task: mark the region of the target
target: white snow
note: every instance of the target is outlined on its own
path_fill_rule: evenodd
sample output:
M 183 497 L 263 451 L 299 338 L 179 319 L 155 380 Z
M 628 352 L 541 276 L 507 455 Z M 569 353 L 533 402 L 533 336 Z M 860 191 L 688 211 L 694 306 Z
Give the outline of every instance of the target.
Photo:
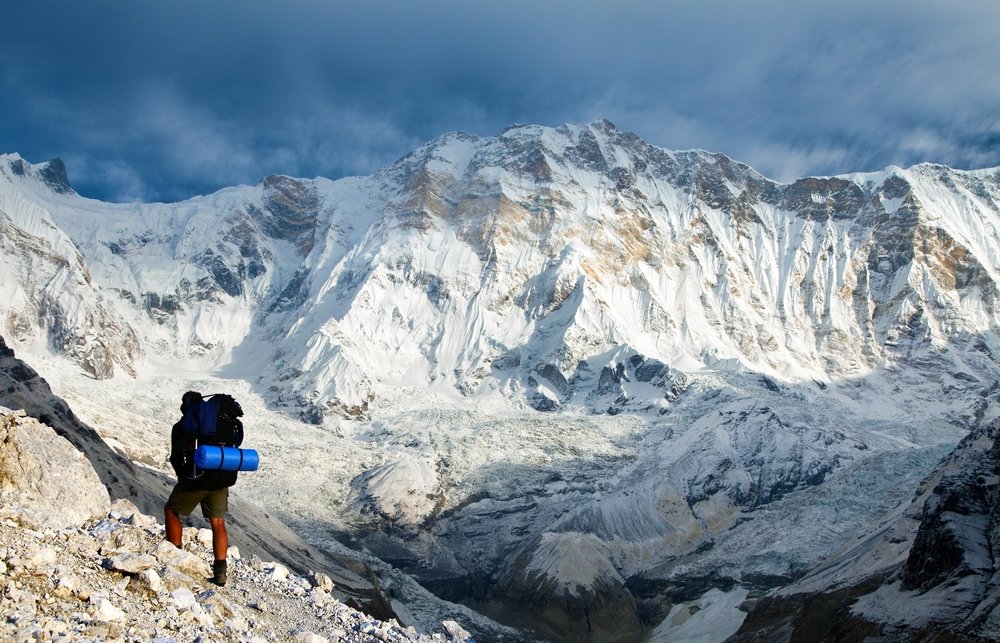
M 746 613 L 739 609 L 749 594 L 748 590 L 737 587 L 727 593 L 716 589 L 710 590 L 695 601 L 674 605 L 663 623 L 652 632 L 650 643 L 682 642 L 687 643 L 718 643 L 725 640 L 737 631 L 744 621 Z

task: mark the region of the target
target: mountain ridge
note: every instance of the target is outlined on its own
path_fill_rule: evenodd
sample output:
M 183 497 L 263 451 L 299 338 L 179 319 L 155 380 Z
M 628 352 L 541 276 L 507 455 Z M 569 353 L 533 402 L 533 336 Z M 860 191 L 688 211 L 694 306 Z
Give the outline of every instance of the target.
M 384 288 L 386 278 L 427 290 L 433 307 L 446 307 L 448 297 L 456 294 L 469 309 L 460 312 L 477 315 L 481 322 L 495 324 L 465 337 L 454 350 L 446 351 L 431 338 L 409 337 L 391 322 L 384 324 L 409 343 L 420 343 L 422 356 L 410 356 L 409 364 L 427 372 L 424 378 L 449 380 L 453 388 L 465 394 L 475 390 L 489 373 L 482 370 L 499 359 L 508 364 L 517 357 L 520 346 L 537 355 L 541 346 L 531 346 L 533 337 L 546 333 L 543 321 L 554 321 L 552 331 L 582 335 L 585 342 L 601 341 L 594 335 L 606 334 L 619 335 L 603 342 L 606 348 L 628 343 L 649 356 L 669 363 L 676 360 L 688 367 L 710 367 L 720 360 L 735 359 L 753 368 L 768 368 L 775 376 L 786 377 L 804 368 L 825 379 L 832 358 L 823 356 L 824 345 L 810 350 L 799 341 L 789 347 L 777 339 L 776 329 L 764 322 L 775 317 L 786 326 L 791 318 L 807 314 L 812 328 L 832 327 L 810 340 L 813 331 L 800 338 L 820 344 L 848 344 L 851 368 L 872 368 L 884 360 L 884 344 L 896 341 L 904 310 L 899 307 L 920 307 L 889 291 L 868 305 L 858 297 L 873 298 L 862 286 L 876 286 L 894 276 L 879 274 L 880 267 L 892 272 L 922 259 L 922 253 L 906 247 L 892 248 L 892 244 L 908 237 L 925 253 L 931 252 L 936 265 L 950 268 L 931 275 L 932 285 L 956 287 L 975 282 L 990 301 L 996 300 L 996 263 L 975 258 L 990 253 L 978 246 L 970 230 L 962 230 L 958 240 L 953 231 L 935 239 L 951 223 L 927 217 L 920 208 L 918 197 L 902 175 L 926 177 L 955 186 L 961 182 L 996 212 L 996 189 L 984 187 L 983 180 L 996 178 L 996 170 L 958 172 L 927 164 L 906 170 L 889 169 L 881 173 L 846 175 L 853 178 L 810 178 L 779 185 L 722 155 L 710 155 L 704 152 L 672 153 L 641 143 L 635 136 L 620 132 L 605 120 L 586 127 L 551 129 L 534 126 L 508 129 L 502 136 L 484 140 L 459 133 L 449 134 L 428 143 L 369 179 L 345 179 L 340 182 L 306 181 L 275 175 L 263 178 L 256 186 L 230 189 L 187 201 L 187 209 L 212 208 L 226 212 L 228 242 L 196 253 L 185 249 L 187 236 L 202 240 L 205 230 L 192 228 L 180 240 L 149 233 L 114 240 L 92 239 L 86 260 L 79 252 L 72 258 L 78 265 L 111 263 L 114 255 L 126 256 L 130 247 L 166 242 L 176 244 L 176 252 L 189 253 L 189 265 L 169 284 L 152 284 L 149 292 L 134 282 L 125 294 L 126 298 L 145 300 L 147 314 L 178 324 L 174 342 L 196 355 L 204 348 L 217 364 L 236 348 L 198 322 L 212 314 L 217 316 L 219 306 L 204 306 L 192 313 L 190 321 L 179 315 L 181 302 L 200 299 L 223 305 L 222 296 L 232 297 L 241 308 L 240 315 L 211 321 L 239 337 L 250 338 L 254 318 L 263 317 L 254 310 L 263 303 L 273 312 L 312 302 L 315 313 L 304 309 L 306 316 L 315 319 L 303 339 L 314 344 L 308 354 L 286 361 L 287 368 L 274 368 L 268 379 L 292 382 L 291 386 L 278 385 L 279 390 L 306 407 L 306 414 L 312 417 L 339 409 L 363 409 L 374 397 L 373 382 L 358 372 L 361 355 L 350 355 L 351 344 L 373 339 L 370 334 L 354 331 L 350 341 L 327 347 L 318 337 L 342 330 L 344 323 L 327 324 L 330 319 L 349 323 L 353 312 L 363 312 L 352 302 L 325 304 L 326 292 L 335 291 L 340 301 L 348 293 L 374 278 Z M 592 169 L 596 168 L 603 180 L 616 179 L 615 185 L 596 186 L 598 204 L 576 201 L 577 220 L 582 212 L 589 227 L 590 238 L 583 242 L 584 226 L 572 223 L 557 232 L 549 227 L 573 212 L 574 204 L 566 201 L 568 187 L 553 191 L 551 177 L 555 154 L 574 160 L 574 165 L 555 169 L 565 175 L 555 184 L 572 187 L 588 177 L 591 197 L 595 187 Z M 91 369 L 95 375 L 106 376 L 116 365 L 132 373 L 139 358 L 138 335 L 132 330 L 135 325 L 124 320 L 103 319 L 97 324 L 113 335 L 110 342 L 122 347 L 120 359 L 93 357 L 104 363 Z M 689 190 L 685 207 L 675 196 L 673 209 L 661 200 L 651 205 L 647 194 L 634 186 L 636 167 L 647 167 L 656 164 L 660 175 Z M 692 261 L 707 277 L 702 288 L 714 290 L 711 302 L 701 301 L 702 311 L 678 320 L 668 312 L 678 303 L 688 306 L 695 287 L 665 290 L 662 280 L 675 274 L 686 280 Z M 350 194 L 350 183 L 368 183 L 368 201 L 345 207 L 343 217 L 336 217 L 333 206 L 321 204 L 320 188 L 342 187 Z M 447 256 L 436 259 L 407 244 L 405 238 L 426 240 L 444 235 L 439 241 L 457 261 L 473 267 L 470 249 L 477 256 L 481 269 L 456 273 Z M 571 378 L 576 367 L 592 356 L 565 341 L 557 345 L 551 364 L 565 380 Z M 863 224 L 889 227 L 892 237 L 851 240 L 849 230 L 837 230 L 830 221 L 866 219 Z M 581 328 L 579 319 L 560 320 L 555 313 L 572 293 L 591 301 L 570 301 L 567 306 L 596 305 L 598 309 L 584 312 L 598 323 Z M 821 244 L 825 242 L 841 266 L 824 266 L 822 251 L 816 260 L 782 251 L 781 245 Z M 531 372 L 519 374 L 515 385 L 544 407 L 559 406 L 560 396 L 527 384 Z M 776 261 L 805 263 L 800 269 L 755 271 L 735 260 L 742 253 L 759 253 L 758 265 Z M 498 282 L 525 283 L 523 290 L 494 294 L 484 303 L 472 297 L 477 272 L 480 283 L 496 288 Z M 519 337 L 495 343 L 497 315 L 507 316 L 504 322 L 520 325 Z M 516 200 L 518 172 L 528 172 L 529 186 L 536 185 L 539 193 L 532 201 Z M 439 310 L 431 318 L 412 321 L 429 328 L 438 327 L 438 334 L 458 322 L 447 319 L 449 310 Z M 114 317 L 115 311 L 104 311 L 99 308 L 90 318 L 49 320 L 49 326 L 81 326 L 95 317 Z M 630 292 L 629 300 L 612 303 L 600 287 L 613 284 Z M 383 248 L 403 242 L 392 257 L 374 248 L 363 249 L 355 245 L 375 236 Z M 508 246 L 526 242 L 541 244 L 533 258 L 511 253 Z M 722 323 L 734 329 L 722 328 L 707 345 L 702 333 L 690 331 L 692 324 L 711 329 Z M 650 344 L 651 332 L 677 336 L 673 346 Z M 878 328 L 878 320 L 870 317 L 887 309 L 897 308 L 887 321 L 896 328 Z M 780 212 L 786 209 L 804 224 L 797 230 L 781 222 Z M 543 227 L 525 236 L 519 227 L 510 227 L 515 219 Z M 306 282 L 326 273 L 332 275 L 321 286 L 305 291 Z M 170 211 L 142 205 L 137 213 L 145 218 Z M 686 243 L 699 250 L 698 254 L 665 252 L 657 248 L 682 248 Z M 610 305 L 632 307 L 626 319 L 616 319 Z M 502 263 L 506 254 L 508 263 L 530 261 L 534 267 L 528 272 Z M 261 330 L 270 338 L 293 331 L 281 326 Z M 653 206 L 680 218 L 676 221 L 658 219 L 657 212 L 649 212 Z M 803 280 L 802 298 L 789 289 L 790 280 Z M 294 255 L 276 256 L 286 242 L 295 245 Z M 677 343 L 706 345 L 701 351 L 680 349 Z M 311 400 L 305 390 L 318 383 L 318 399 Z M 623 266 L 631 271 L 626 281 L 615 277 Z M 815 237 L 815 222 L 825 222 L 822 237 Z M 740 300 L 750 299 L 750 309 L 736 304 L 729 294 Z M 20 158 L 6 159 L 11 167 L 24 165 Z M 506 164 L 498 170 L 489 163 L 500 158 Z M 621 329 L 639 322 L 639 333 Z M 338 373 L 331 378 L 316 374 L 316 370 Z M 372 201 L 372 187 L 381 187 L 381 194 Z M 755 284 L 764 291 L 743 293 Z M 676 156 L 690 156 L 685 163 L 676 163 Z M 27 175 L 37 175 L 44 170 L 34 167 Z M 648 299 L 645 312 L 635 307 Z M 334 214 L 334 220 L 321 221 L 319 217 Z M 830 287 L 840 287 L 841 296 L 835 296 Z M 679 225 L 698 230 L 685 234 Z M 394 188 L 383 184 L 392 181 L 403 184 Z M 725 213 L 731 220 L 711 219 Z M 51 342 L 59 344 L 58 327 Z M 588 208 L 596 208 L 597 215 L 587 215 Z M 261 238 L 271 239 L 272 244 L 260 244 Z M 711 355 L 721 347 L 726 355 Z M 390 358 L 383 349 L 380 362 Z M 443 366 L 431 373 L 435 361 Z M 743 330 L 755 327 L 759 330 L 748 334 Z M 517 307 L 506 304 L 512 296 Z M 779 253 L 771 260 L 766 252 Z M 756 308 L 769 315 L 754 314 Z M 547 368 L 540 358 L 538 368 Z M 318 241 L 321 252 L 313 252 Z M 833 314 L 839 319 L 822 319 Z M 335 198 L 344 193 L 335 189 Z M 517 320 L 511 313 L 525 316 Z M 604 198 L 605 189 L 613 196 Z M 82 280 L 90 278 L 84 270 Z

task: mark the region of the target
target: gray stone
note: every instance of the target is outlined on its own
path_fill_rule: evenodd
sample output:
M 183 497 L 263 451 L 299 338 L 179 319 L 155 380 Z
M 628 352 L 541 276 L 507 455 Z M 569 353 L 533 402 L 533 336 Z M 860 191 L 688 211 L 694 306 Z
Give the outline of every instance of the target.
M 472 635 L 453 620 L 448 620 L 443 622 L 442 623 L 442 629 L 449 638 L 449 641 L 454 641 L 460 643 L 465 643 L 473 640 Z
M 162 541 L 157 547 L 154 553 L 157 559 L 164 565 L 172 568 L 195 579 L 205 579 L 213 574 L 208 561 L 194 554 L 178 548 L 166 541 Z
M 247 632 L 249 628 L 249 623 L 244 616 L 239 615 L 224 622 L 223 627 L 223 633 L 231 640 L 247 640 Z
M 25 567 L 32 570 L 45 573 L 49 570 L 54 567 L 58 556 L 57 552 L 51 548 L 47 547 L 32 551 L 25 562 Z
M 289 573 L 288 569 L 279 563 L 275 562 L 265 563 L 265 568 L 268 579 L 275 582 L 279 582 L 288 579 Z
M 91 616 L 95 621 L 103 623 L 124 621 L 127 615 L 124 611 L 113 604 L 107 598 L 102 598 L 97 601 L 95 610 Z
M 132 502 L 127 499 L 117 499 L 112 502 L 111 509 L 109 513 L 110 517 L 115 519 L 124 524 L 130 525 L 148 530 L 152 530 L 156 528 L 158 523 L 156 518 L 142 513 Z
M 107 565 L 110 569 L 128 574 L 136 575 L 156 567 L 160 564 L 157 558 L 148 554 L 137 554 L 125 552 L 108 558 Z
M 181 587 L 185 587 L 189 588 L 193 586 L 200 585 L 200 581 L 171 567 L 167 566 L 160 572 L 161 582 L 161 591 L 171 592 Z
M 92 558 L 97 556 L 100 546 L 96 538 L 87 533 L 75 532 L 70 535 L 67 542 L 67 550 L 71 552 L 79 554 L 82 558 Z
M 313 586 L 317 589 L 326 592 L 332 592 L 334 588 L 334 584 L 331 578 L 326 574 L 320 572 L 313 574 L 311 578 Z
M 170 592 L 169 602 L 179 610 L 190 610 L 199 604 L 191 590 L 185 587 L 180 587 Z
M 126 525 L 122 525 L 108 533 L 102 538 L 100 552 L 105 555 L 112 555 L 116 553 L 131 553 L 148 551 L 149 545 L 145 531 L 139 528 Z
M 225 599 L 219 591 L 214 589 L 209 589 L 197 595 L 198 603 L 205 609 L 220 617 L 224 620 L 232 618 L 238 615 L 238 609 L 234 604 Z
M 144 589 L 153 594 L 157 594 L 164 590 L 162 579 L 155 569 L 146 569 L 139 573 L 135 580 L 138 587 Z
M 196 537 L 196 541 L 203 546 L 208 547 L 212 546 L 213 539 L 213 535 L 211 529 L 204 528 L 206 529 L 198 529 Z

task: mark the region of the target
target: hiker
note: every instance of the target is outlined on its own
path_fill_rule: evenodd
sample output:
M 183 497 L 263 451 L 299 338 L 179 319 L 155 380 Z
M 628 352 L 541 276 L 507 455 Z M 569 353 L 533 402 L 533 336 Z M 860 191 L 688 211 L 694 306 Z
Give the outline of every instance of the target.
M 197 425 L 200 407 L 207 405 L 198 391 L 187 391 L 182 397 L 181 411 L 183 418 L 173 425 L 171 433 L 171 451 L 169 460 L 177 476 L 178 480 L 165 505 L 165 538 L 178 548 L 182 548 L 182 529 L 181 516 L 188 516 L 199 503 L 204 516 L 211 526 L 214 558 L 212 582 L 220 586 L 225 585 L 227 578 L 227 561 L 228 539 L 224 518 L 228 508 L 229 487 L 236 482 L 238 472 L 217 470 L 197 471 L 194 462 L 194 453 L 199 434 Z M 224 417 L 220 413 L 219 417 L 220 433 L 224 422 L 227 436 L 230 432 L 239 434 L 242 442 L 242 425 L 236 417 Z M 226 437 L 221 442 L 231 442 L 232 438 Z

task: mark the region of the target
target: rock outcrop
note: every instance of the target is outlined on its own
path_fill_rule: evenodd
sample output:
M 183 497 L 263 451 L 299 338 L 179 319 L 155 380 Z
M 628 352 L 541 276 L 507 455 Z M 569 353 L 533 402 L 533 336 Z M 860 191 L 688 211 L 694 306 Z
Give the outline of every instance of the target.
M 637 612 L 635 599 L 625 587 L 625 582 L 608 558 L 608 550 L 597 537 L 577 533 L 547 534 L 518 558 L 492 594 L 488 607 L 509 618 L 522 620 L 521 624 L 552 641 L 586 641 L 594 643 L 640 638 L 645 629 Z
M 110 496 L 83 454 L 75 449 L 67 440 L 36 420 L 0 407 L 0 517 L 13 517 L 26 526 L 37 529 L 80 526 L 87 521 L 106 514 L 110 507 Z

